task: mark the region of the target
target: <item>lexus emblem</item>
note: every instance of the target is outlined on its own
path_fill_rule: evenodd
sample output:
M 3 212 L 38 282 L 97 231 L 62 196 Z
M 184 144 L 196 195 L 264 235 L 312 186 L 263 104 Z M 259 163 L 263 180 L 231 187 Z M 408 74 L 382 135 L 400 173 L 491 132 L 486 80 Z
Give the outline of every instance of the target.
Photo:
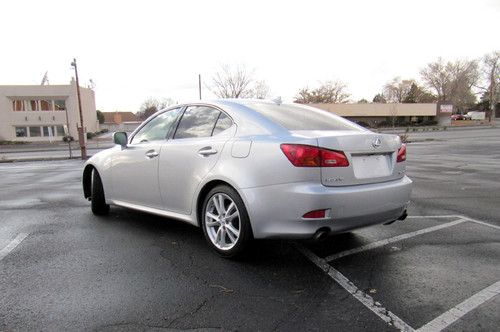
M 378 137 L 376 137 L 372 142 L 372 146 L 375 148 L 379 148 L 381 145 L 381 139 Z

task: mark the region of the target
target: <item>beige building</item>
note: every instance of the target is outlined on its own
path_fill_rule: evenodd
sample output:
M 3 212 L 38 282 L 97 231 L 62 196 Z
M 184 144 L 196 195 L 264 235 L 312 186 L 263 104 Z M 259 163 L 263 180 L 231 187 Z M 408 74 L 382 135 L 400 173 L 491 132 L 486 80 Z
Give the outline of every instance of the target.
M 397 123 L 403 124 L 418 123 L 425 123 L 434 122 L 442 124 L 449 124 L 451 115 L 454 107 L 450 105 L 431 103 L 427 104 L 417 103 L 365 103 L 367 104 L 358 103 L 356 104 L 312 104 L 310 105 L 333 113 L 359 123 L 369 125 L 373 127 L 390 124 L 393 120 Z
M 0 85 L 0 141 L 53 141 L 62 140 L 63 135 L 68 134 L 78 140 L 77 127 L 80 123 L 76 84 L 73 79 L 69 85 Z M 86 132 L 95 132 L 99 130 L 99 126 L 96 114 L 95 97 L 93 89 L 80 88 L 83 119 Z

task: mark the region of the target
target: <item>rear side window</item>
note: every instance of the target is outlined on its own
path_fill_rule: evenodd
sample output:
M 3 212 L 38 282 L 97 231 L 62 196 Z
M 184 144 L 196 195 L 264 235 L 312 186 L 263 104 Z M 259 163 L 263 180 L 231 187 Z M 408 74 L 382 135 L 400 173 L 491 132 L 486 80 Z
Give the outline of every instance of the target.
M 221 112 L 218 110 L 210 107 L 202 106 L 191 106 L 186 109 L 179 123 L 174 139 L 202 137 L 209 137 L 211 136 L 217 121 Z
M 232 126 L 232 120 L 225 114 L 221 112 L 214 129 L 212 135 L 216 135 L 219 133 L 224 131 L 228 129 Z
M 289 130 L 343 130 L 362 131 L 363 129 L 351 122 L 328 112 L 314 108 L 297 105 L 291 105 L 263 103 L 253 103 L 248 105 L 248 106 L 269 119 L 270 120 L 284 127 Z

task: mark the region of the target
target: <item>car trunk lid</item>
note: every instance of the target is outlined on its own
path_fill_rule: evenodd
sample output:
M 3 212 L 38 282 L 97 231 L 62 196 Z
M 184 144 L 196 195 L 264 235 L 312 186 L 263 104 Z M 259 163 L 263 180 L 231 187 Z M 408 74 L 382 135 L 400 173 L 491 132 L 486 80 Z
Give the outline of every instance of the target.
M 342 186 L 375 183 L 388 181 L 400 178 L 404 175 L 404 166 L 397 162 L 397 152 L 401 144 L 400 138 L 395 135 L 378 134 L 368 131 L 295 131 L 295 135 L 310 137 L 315 137 L 318 142 L 318 147 L 338 151 L 342 151 L 348 159 L 349 163 L 348 167 L 321 167 L 321 181 L 324 186 Z

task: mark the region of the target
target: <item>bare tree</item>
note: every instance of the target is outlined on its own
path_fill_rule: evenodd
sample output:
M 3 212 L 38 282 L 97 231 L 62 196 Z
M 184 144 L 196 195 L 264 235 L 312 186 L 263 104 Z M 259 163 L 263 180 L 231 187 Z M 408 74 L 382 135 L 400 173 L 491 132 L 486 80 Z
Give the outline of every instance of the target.
M 251 96 L 251 85 L 253 81 L 253 72 L 249 72 L 245 66 L 237 66 L 234 68 L 226 64 L 220 66 L 219 70 L 212 78 L 212 82 L 213 86 L 208 88 L 218 97 L 221 98 L 245 98 Z
M 482 60 L 483 85 L 478 85 L 477 87 L 484 91 L 487 97 L 488 103 L 489 101 L 490 111 L 488 117 L 490 122 L 492 117 L 495 110 L 496 105 L 498 101 L 498 96 L 500 93 L 500 51 L 496 51 L 489 54 L 485 55 Z
M 474 60 L 460 60 L 453 62 L 449 62 L 445 63 L 443 59 L 439 58 L 436 62 L 430 63 L 420 72 L 422 79 L 428 87 L 436 92 L 438 101 L 452 102 L 457 108 L 462 108 L 475 102 L 476 98 L 471 88 L 475 86 L 479 78 L 478 62 Z
M 268 98 L 270 93 L 270 89 L 266 82 L 263 80 L 259 80 L 254 83 L 253 86 L 250 91 L 249 95 L 253 98 L 260 99 L 264 99 Z
M 412 79 L 408 80 L 403 80 L 399 77 L 396 77 L 386 84 L 383 89 L 385 98 L 388 102 L 397 103 L 401 103 L 405 100 L 409 93 L 411 89 L 411 87 L 414 82 Z
M 142 104 L 139 111 L 137 112 L 137 116 L 142 120 L 146 119 L 147 118 L 158 111 L 162 109 L 172 105 L 176 103 L 170 98 L 164 98 L 160 100 L 152 97 L 142 103 Z
M 338 81 L 327 81 L 323 83 L 317 88 L 312 90 L 307 87 L 300 90 L 295 98 L 295 102 L 300 103 L 306 104 L 311 103 L 347 103 L 350 95 L 346 91 L 347 85 L 341 81 L 337 80 Z

